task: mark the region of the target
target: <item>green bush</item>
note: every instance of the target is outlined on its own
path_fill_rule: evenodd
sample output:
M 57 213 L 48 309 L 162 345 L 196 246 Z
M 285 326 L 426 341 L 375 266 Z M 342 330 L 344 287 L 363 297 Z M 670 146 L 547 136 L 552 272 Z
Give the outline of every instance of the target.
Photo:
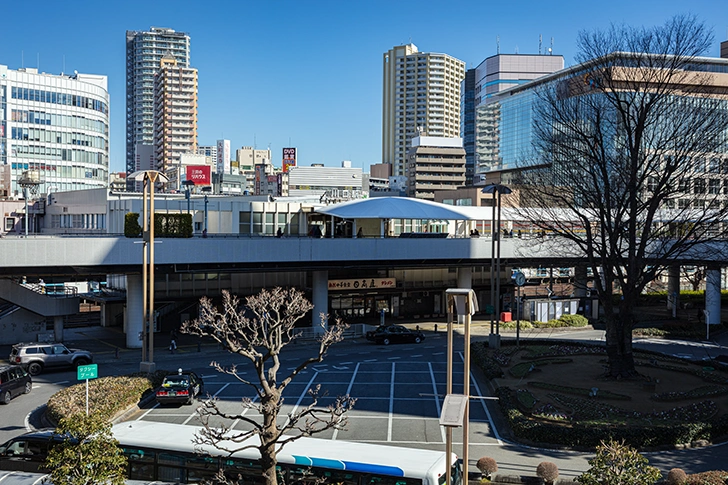
M 155 237 L 166 238 L 190 238 L 193 236 L 192 215 L 184 213 L 156 213 L 154 218 L 155 224 L 154 229 Z M 139 222 L 139 214 L 131 212 L 125 215 L 125 224 L 124 233 L 126 237 L 135 238 L 141 236 L 143 229 Z
M 480 368 L 488 379 L 493 379 L 503 377 L 504 373 L 497 361 L 489 356 L 485 342 L 475 342 L 471 344 L 471 361 Z
M 516 330 L 518 321 L 513 320 L 506 322 L 500 322 L 500 329 L 507 330 Z M 529 329 L 533 328 L 530 322 L 526 320 L 520 320 L 520 328 L 521 330 L 525 329 Z
M 144 395 L 159 386 L 169 371 L 158 371 L 151 375 L 138 373 L 126 376 L 110 377 L 103 377 L 89 381 L 89 410 L 108 420 L 113 419 L 118 413 L 139 402 Z M 82 383 L 60 390 L 51 396 L 47 404 L 47 415 L 52 421 L 57 422 L 66 417 L 79 413 L 85 413 L 86 405 L 86 384 Z
M 559 319 L 565 326 L 570 327 L 583 327 L 588 325 L 588 319 L 582 315 L 574 314 L 567 315 L 562 315 Z
M 620 485 L 624 484 L 637 485 L 652 485 L 661 478 L 661 474 L 657 468 L 648 465 L 648 460 L 634 449 L 624 444 L 613 440 L 602 442 L 596 449 L 596 456 L 588 461 L 591 466 L 589 470 L 578 477 L 577 481 L 585 485 Z
M 710 471 L 688 475 L 686 480 L 687 485 L 725 485 L 728 481 L 728 471 L 717 471 Z
M 130 212 L 125 215 L 124 228 L 124 233 L 126 237 L 130 238 L 134 238 L 141 237 L 142 229 L 141 225 L 139 223 L 139 213 Z
M 666 479 L 667 485 L 683 485 L 687 480 L 687 475 L 685 471 L 679 468 L 674 468 L 669 471 Z

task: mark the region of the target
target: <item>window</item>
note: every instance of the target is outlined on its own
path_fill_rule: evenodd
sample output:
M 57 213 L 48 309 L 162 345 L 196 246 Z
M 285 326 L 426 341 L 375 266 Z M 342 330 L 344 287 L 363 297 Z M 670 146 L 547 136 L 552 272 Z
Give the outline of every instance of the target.
M 11 217 L 6 217 L 5 220 L 5 231 L 11 231 L 14 229 L 15 223 L 15 218 Z

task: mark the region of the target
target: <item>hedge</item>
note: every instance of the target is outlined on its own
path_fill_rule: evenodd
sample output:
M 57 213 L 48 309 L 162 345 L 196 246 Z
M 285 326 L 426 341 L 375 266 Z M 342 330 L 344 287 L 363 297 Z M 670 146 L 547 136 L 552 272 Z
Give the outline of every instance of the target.
M 155 237 L 168 238 L 191 238 L 193 235 L 192 220 L 192 215 L 183 213 L 155 213 L 154 222 L 154 227 Z M 139 223 L 139 213 L 130 212 L 126 214 L 124 232 L 126 237 L 132 238 L 141 237 L 143 229 Z

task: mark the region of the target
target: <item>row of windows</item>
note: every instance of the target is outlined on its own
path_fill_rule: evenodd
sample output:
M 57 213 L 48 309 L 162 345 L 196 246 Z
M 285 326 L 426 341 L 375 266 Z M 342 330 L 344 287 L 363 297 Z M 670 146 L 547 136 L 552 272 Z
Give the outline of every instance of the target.
M 282 233 L 287 234 L 299 234 L 299 222 L 300 218 L 299 214 L 278 213 L 276 218 L 274 213 L 266 213 L 256 212 L 252 213 L 252 218 L 250 212 L 240 212 L 239 223 L 239 228 L 240 234 L 267 234 L 272 235 L 277 233 L 279 227 Z
M 12 139 L 21 140 L 76 145 L 107 150 L 107 142 L 105 138 L 88 135 L 82 133 L 51 131 L 50 130 L 27 128 L 17 128 L 13 127 L 11 133 Z
M 107 103 L 84 96 L 68 94 L 42 90 L 16 87 L 12 87 L 11 97 L 15 99 L 20 99 L 30 101 L 44 102 L 48 103 L 79 107 L 89 109 L 103 113 L 108 115 L 108 108 Z
M 42 158 L 52 160 L 74 161 L 77 162 L 93 164 L 108 165 L 108 157 L 105 153 L 90 152 L 83 150 L 55 148 L 42 145 L 15 145 L 13 148 L 13 155 L 19 158 Z
M 108 124 L 101 121 L 96 120 L 74 115 L 65 115 L 42 112 L 43 111 L 21 110 L 12 109 L 12 121 L 17 122 L 65 127 L 75 128 L 98 132 L 103 134 L 108 135 Z
M 84 166 L 53 165 L 44 163 L 32 163 L 12 163 L 11 168 L 15 171 L 37 170 L 48 179 L 57 177 L 64 178 L 107 180 L 108 176 L 108 171 L 103 169 L 91 168 Z
M 61 214 L 59 215 L 53 215 L 51 219 L 51 228 L 84 229 L 88 230 L 97 229 L 106 229 L 106 214 Z

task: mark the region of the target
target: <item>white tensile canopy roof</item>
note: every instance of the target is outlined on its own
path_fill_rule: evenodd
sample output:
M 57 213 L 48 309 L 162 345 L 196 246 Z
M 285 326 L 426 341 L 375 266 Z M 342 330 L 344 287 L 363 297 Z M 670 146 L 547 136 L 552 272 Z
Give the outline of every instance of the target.
M 474 218 L 465 211 L 461 211 L 459 207 L 415 198 L 399 197 L 376 197 L 372 198 L 350 201 L 316 209 L 315 212 L 343 219 L 397 219 L 442 220 L 469 220 Z

